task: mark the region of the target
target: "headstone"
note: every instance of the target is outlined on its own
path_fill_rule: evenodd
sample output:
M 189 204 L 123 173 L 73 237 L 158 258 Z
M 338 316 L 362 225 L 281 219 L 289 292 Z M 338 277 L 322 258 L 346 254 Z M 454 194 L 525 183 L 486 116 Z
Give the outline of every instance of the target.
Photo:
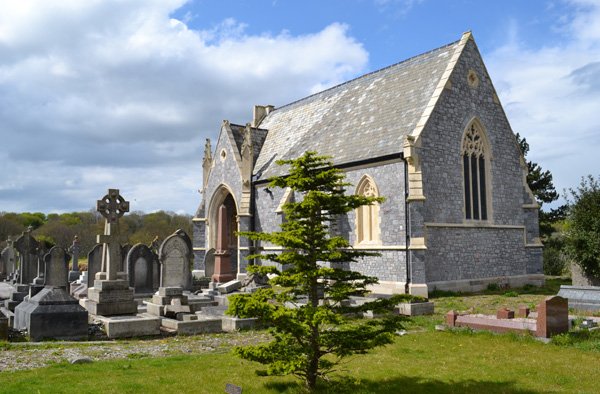
M 212 248 L 207 251 L 205 256 L 204 259 L 204 267 L 205 273 L 204 275 L 209 278 L 213 278 L 212 277 L 215 271 L 215 250 L 216 249 Z
M 129 283 L 130 287 L 133 287 L 136 293 L 146 293 L 153 292 L 154 280 L 154 275 L 153 271 L 154 267 L 155 255 L 148 246 L 138 243 L 132 247 L 127 255 L 127 271 L 129 279 Z
M 160 248 L 159 254 L 159 258 L 161 266 L 161 279 L 160 287 L 180 287 L 184 289 L 191 289 L 191 270 L 193 259 L 192 247 L 190 238 L 183 230 L 179 229 L 173 234 L 165 239 Z
M 121 253 L 122 261 L 121 265 L 118 270 L 120 272 L 127 272 L 127 256 L 130 250 L 131 250 L 131 246 L 127 243 L 121 246 Z
M 17 255 L 14 246 L 14 242 L 9 236 L 7 240 L 7 245 L 2 251 L 0 255 L 1 262 L 0 266 L 2 271 L 0 274 L 0 279 L 6 279 L 11 280 L 14 276 L 16 269 L 16 259 Z
M 62 248 L 55 246 L 44 256 L 45 266 L 44 285 L 47 286 L 65 288 L 68 286 L 68 264 L 70 257 Z
M 78 260 L 80 251 L 80 246 L 79 237 L 75 234 L 72 244 L 70 248 L 70 252 L 72 253 L 72 265 L 71 270 L 68 275 L 69 281 L 70 282 L 76 281 L 80 276 L 78 264 Z
M 38 258 L 37 253 L 39 244 L 31 234 L 32 229 L 30 226 L 15 242 L 15 249 L 18 251 L 19 255 L 20 270 L 18 283 L 26 285 L 32 283 L 37 273 Z
M 87 286 L 92 288 L 97 273 L 101 271 L 102 264 L 102 260 L 103 244 L 96 244 L 93 248 L 88 254 L 88 265 Z
M 538 313 L 536 335 L 539 337 L 548 338 L 557 334 L 568 332 L 569 328 L 568 307 L 568 300 L 557 295 L 552 297 L 548 297 L 538 305 L 537 312 Z

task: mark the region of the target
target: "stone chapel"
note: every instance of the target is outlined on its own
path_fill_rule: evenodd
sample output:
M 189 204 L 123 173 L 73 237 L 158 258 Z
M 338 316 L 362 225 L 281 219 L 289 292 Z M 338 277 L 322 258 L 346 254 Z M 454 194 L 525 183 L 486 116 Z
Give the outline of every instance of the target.
M 256 249 L 277 251 L 272 247 L 234 236 L 236 231 L 276 231 L 283 219 L 281 206 L 297 197 L 289 190 L 268 188 L 268 178 L 284 174 L 285 169 L 275 164 L 276 159 L 295 159 L 308 150 L 331 156 L 335 166 L 343 170 L 352 186 L 346 192 L 387 198 L 383 203 L 360 208 L 338 221 L 334 231 L 347 238 L 354 248 L 379 252 L 380 257 L 369 257 L 350 265 L 351 269 L 378 277 L 380 284 L 372 290 L 377 293 L 409 293 L 424 296 L 434 290 L 470 291 L 484 289 L 490 282 L 515 286 L 543 284 L 542 253 L 538 224 L 538 205 L 526 182 L 527 168 L 515 137 L 471 33 L 467 32 L 457 41 L 280 107 L 254 106 L 252 123 L 241 125 L 223 121 L 214 149 L 207 139 L 203 162 L 202 200 L 193 220 L 196 269 L 206 276 L 215 275 L 215 260 L 226 259 L 230 272 L 217 272 L 225 278 L 245 277 L 247 264 L 270 264 L 265 261 L 248 261 L 246 256 Z

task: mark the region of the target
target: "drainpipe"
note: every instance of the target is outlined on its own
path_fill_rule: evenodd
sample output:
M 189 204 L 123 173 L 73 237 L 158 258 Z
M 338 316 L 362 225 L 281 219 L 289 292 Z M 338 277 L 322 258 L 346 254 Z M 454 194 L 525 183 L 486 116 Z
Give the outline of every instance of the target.
M 406 266 L 405 269 L 406 273 L 405 290 L 405 294 L 409 294 L 411 279 L 412 275 L 411 268 L 411 257 L 409 248 L 410 244 L 410 216 L 408 196 L 409 196 L 408 175 L 408 162 L 403 156 L 402 158 L 404 165 L 404 193 L 405 215 L 405 247 L 406 245 L 405 253 L 406 251 L 405 262 Z

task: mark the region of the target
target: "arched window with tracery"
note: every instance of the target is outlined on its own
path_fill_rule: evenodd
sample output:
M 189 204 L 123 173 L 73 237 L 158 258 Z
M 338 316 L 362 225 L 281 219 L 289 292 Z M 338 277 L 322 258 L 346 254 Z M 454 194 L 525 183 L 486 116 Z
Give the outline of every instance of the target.
M 489 202 L 488 182 L 489 180 L 488 172 L 490 153 L 488 152 L 487 141 L 482 127 L 477 121 L 473 121 L 468 127 L 464 135 L 462 143 L 462 153 L 464 184 L 465 218 L 468 220 L 488 220 Z
M 375 202 L 372 204 L 359 207 L 356 211 L 356 236 L 357 244 L 376 244 L 380 243 L 379 209 L 379 203 Z M 376 185 L 373 179 L 368 176 L 364 176 L 359 183 L 355 194 L 370 197 L 379 197 L 379 193 Z

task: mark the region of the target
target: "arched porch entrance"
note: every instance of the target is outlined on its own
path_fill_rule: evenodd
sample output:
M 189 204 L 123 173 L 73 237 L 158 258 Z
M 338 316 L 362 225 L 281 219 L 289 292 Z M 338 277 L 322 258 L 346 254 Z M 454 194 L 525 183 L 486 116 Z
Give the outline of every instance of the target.
M 213 281 L 221 283 L 226 282 L 235 278 L 237 272 L 238 248 L 238 239 L 235 234 L 238 230 L 238 213 L 236 201 L 229 189 L 223 186 L 216 193 L 210 208 L 209 222 L 210 226 L 209 246 L 214 252 L 214 265 L 211 271 L 211 267 L 206 266 L 207 276 L 212 273 L 211 277 Z

